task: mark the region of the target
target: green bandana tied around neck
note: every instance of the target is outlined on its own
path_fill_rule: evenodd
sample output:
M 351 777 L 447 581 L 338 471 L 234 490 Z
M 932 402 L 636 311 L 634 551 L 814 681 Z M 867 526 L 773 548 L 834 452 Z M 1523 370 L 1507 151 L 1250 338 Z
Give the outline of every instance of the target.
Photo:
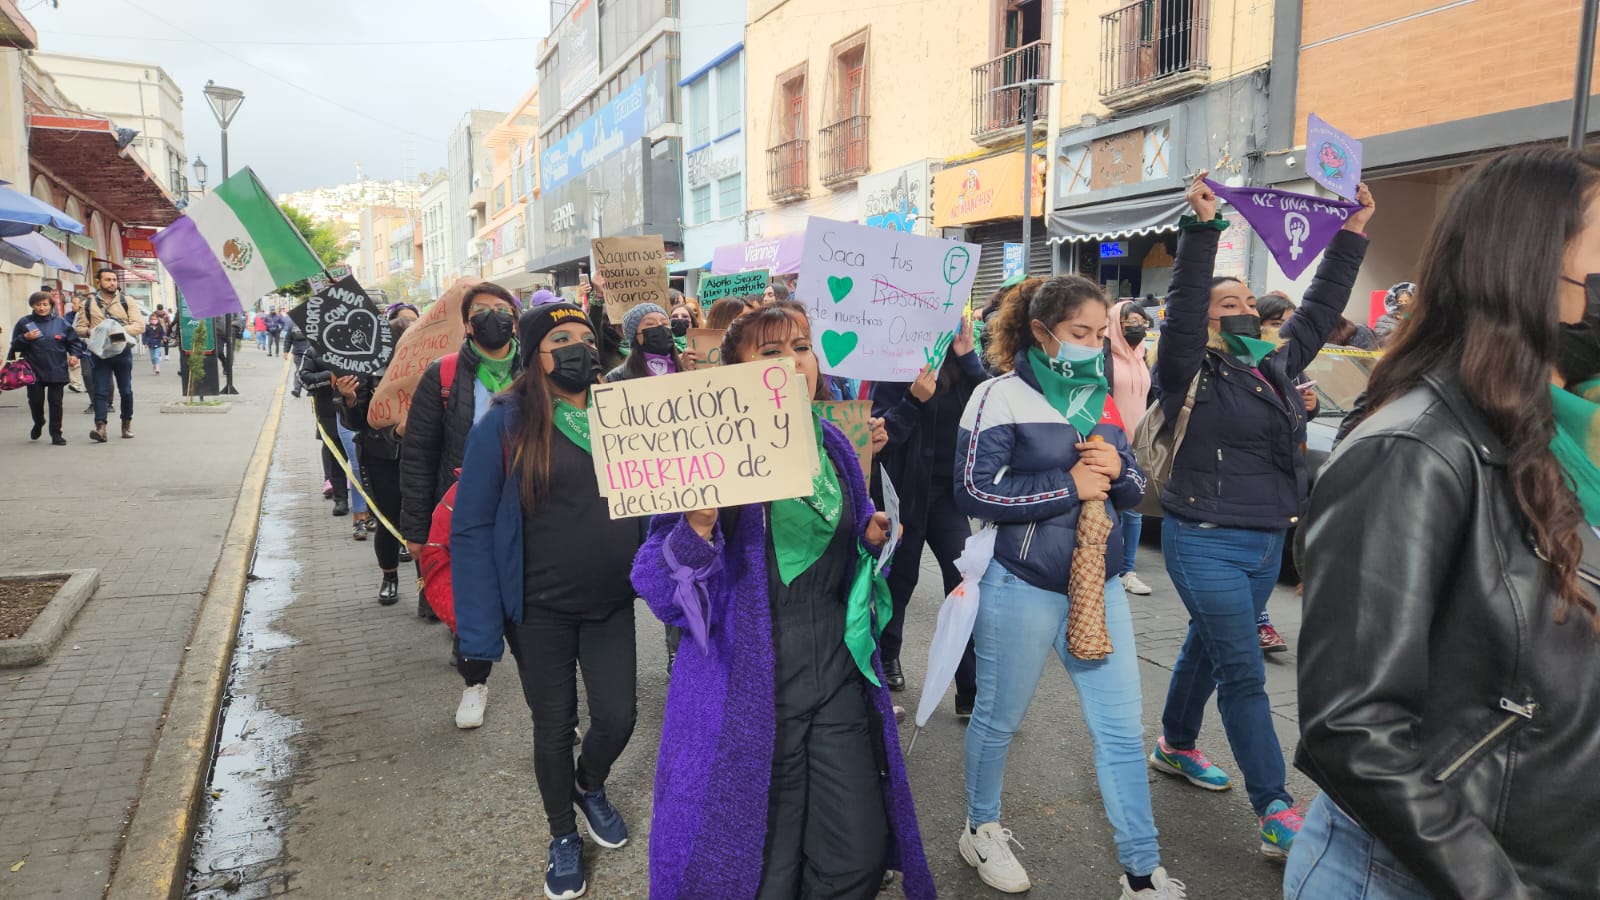
M 862 675 L 875 687 L 882 687 L 872 664 L 872 656 L 878 640 L 893 614 L 893 604 L 886 580 L 879 571 L 877 564 L 877 553 L 858 543 L 858 565 L 848 594 L 844 642 Z M 876 621 L 872 620 L 875 607 Z
M 1068 420 L 1082 436 L 1087 437 L 1102 417 L 1109 388 L 1104 373 L 1104 355 L 1098 353 L 1090 360 L 1074 363 L 1050 359 L 1037 346 L 1028 349 L 1028 358 L 1033 372 L 1048 403 Z
M 674 344 L 677 350 L 681 354 L 687 350 L 687 335 L 674 335 Z
M 1261 360 L 1277 349 L 1277 345 L 1270 341 L 1228 333 L 1224 333 L 1222 337 L 1229 350 L 1237 356 L 1244 363 L 1251 366 L 1258 366 Z
M 1551 385 L 1556 431 L 1550 448 L 1567 476 L 1568 485 L 1578 497 L 1587 523 L 1592 526 L 1600 526 L 1600 467 L 1596 466 L 1595 459 L 1600 453 L 1600 404 L 1588 397 L 1600 397 L 1600 381 L 1589 381 L 1574 388 L 1582 395 Z
M 556 398 L 553 410 L 553 424 L 562 434 L 587 453 L 591 453 L 590 421 L 586 410 L 578 407 L 564 399 Z
M 813 478 L 812 496 L 772 501 L 770 514 L 773 539 L 781 580 L 786 587 L 799 575 L 820 559 L 826 550 L 841 520 L 843 501 L 841 488 L 836 470 L 823 445 L 821 420 L 814 417 L 815 433 L 822 470 Z
M 511 367 L 519 352 L 517 340 L 513 339 L 510 344 L 509 351 L 504 358 L 496 360 L 480 355 L 477 371 L 477 378 L 491 394 L 496 394 L 508 387 L 512 379 Z

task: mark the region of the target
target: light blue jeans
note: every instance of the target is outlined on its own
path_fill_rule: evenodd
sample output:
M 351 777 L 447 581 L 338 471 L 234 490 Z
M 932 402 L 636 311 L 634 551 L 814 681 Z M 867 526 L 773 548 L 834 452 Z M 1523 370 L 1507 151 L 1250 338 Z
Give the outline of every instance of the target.
M 1123 540 L 1123 557 L 1119 574 L 1127 574 L 1133 572 L 1135 568 L 1139 543 L 1142 532 L 1142 514 L 1133 509 L 1128 509 L 1120 512 L 1119 517 Z
M 1025 714 L 1052 650 L 1062 663 L 1076 688 L 1093 743 L 1096 771 L 1106 814 L 1114 830 L 1120 863 L 1131 875 L 1149 875 L 1161 864 L 1146 767 L 1137 654 L 1127 595 L 1117 578 L 1105 583 L 1106 618 L 1113 653 L 1103 660 L 1085 661 L 1072 656 L 1067 647 L 1068 596 L 1034 587 L 1009 572 L 997 560 L 982 578 L 974 638 L 977 660 L 977 695 L 965 742 L 965 772 L 971 825 L 999 821 L 1004 771 L 1010 742 Z
M 1428 900 L 1432 895 L 1385 846 L 1347 816 L 1325 795 L 1319 795 L 1310 805 L 1287 862 L 1283 885 L 1283 900 Z
M 361 472 L 359 460 L 355 444 L 355 433 L 345 427 L 342 421 L 337 421 L 338 437 L 355 478 L 355 483 L 361 484 L 364 490 L 365 484 L 361 480 Z M 369 512 L 366 500 L 362 493 L 352 484 L 349 493 L 349 497 L 352 513 L 365 513 Z

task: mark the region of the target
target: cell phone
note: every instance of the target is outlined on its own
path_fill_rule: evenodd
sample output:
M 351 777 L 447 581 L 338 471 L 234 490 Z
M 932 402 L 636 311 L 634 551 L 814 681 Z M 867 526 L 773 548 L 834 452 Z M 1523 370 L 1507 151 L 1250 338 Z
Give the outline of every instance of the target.
M 1296 385 L 1296 389 L 1300 391 L 1316 387 L 1319 382 L 1312 380 Z

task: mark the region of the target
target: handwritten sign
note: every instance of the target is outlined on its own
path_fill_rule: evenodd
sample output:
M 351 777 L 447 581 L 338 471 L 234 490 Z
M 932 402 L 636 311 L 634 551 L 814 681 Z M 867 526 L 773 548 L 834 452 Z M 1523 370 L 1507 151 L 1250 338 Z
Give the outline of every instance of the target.
M 721 344 L 725 333 L 724 329 L 690 328 L 686 334 L 686 349 L 696 355 L 695 369 L 713 368 L 721 365 Z
M 599 238 L 591 240 L 591 251 L 597 275 L 596 281 L 603 285 L 607 320 L 613 323 L 621 323 L 627 312 L 642 303 L 654 303 L 668 307 L 669 278 L 663 240 L 659 234 L 646 236 Z
M 788 357 L 595 386 L 588 409 L 592 452 L 597 478 L 613 519 L 734 506 L 809 495 L 813 491 L 810 473 L 820 466 L 805 382 Z
M 1312 112 L 1308 119 L 1306 147 L 1307 158 L 1306 171 L 1314 181 L 1338 195 L 1350 200 L 1356 200 L 1362 169 L 1362 147 L 1361 142 L 1335 128 Z
M 841 430 L 854 446 L 865 479 L 870 481 L 872 458 L 870 417 L 872 405 L 870 400 L 849 400 L 845 401 L 813 401 L 813 407 L 820 417 Z
M 376 428 L 394 425 L 403 433 L 413 394 L 422 374 L 432 362 L 449 353 L 456 352 L 465 338 L 465 327 L 461 317 L 461 307 L 469 288 L 479 283 L 476 279 L 461 278 L 453 285 L 406 330 L 395 347 L 393 356 L 372 400 L 368 414 L 369 423 Z
M 321 284 L 307 301 L 287 313 L 317 350 L 324 365 L 339 374 L 373 375 L 383 371 L 393 355 L 394 343 L 388 324 L 381 311 L 348 270 L 331 283 L 318 279 Z
M 825 373 L 873 381 L 912 382 L 926 365 L 936 364 L 958 328 L 962 311 L 967 307 L 978 268 L 979 245 L 912 235 L 815 217 L 808 220 L 797 294 L 809 311 L 813 340 Z
M 699 299 L 703 309 L 708 310 L 715 301 L 728 296 L 758 295 L 764 293 L 770 280 L 769 272 L 765 269 L 726 275 L 707 276 L 701 279 L 699 288 L 700 294 Z

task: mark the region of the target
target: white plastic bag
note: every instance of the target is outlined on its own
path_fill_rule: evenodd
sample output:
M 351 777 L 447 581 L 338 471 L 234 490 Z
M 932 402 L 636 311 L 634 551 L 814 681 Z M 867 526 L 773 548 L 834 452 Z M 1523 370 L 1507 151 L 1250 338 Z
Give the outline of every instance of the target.
M 98 358 L 108 359 L 118 356 L 128 349 L 130 345 L 124 325 L 107 315 L 101 322 L 93 328 L 87 342 L 91 352 Z
M 963 580 L 945 599 L 939 611 L 935 634 L 930 644 L 928 663 L 915 718 L 917 729 L 924 727 L 948 690 L 972 633 L 978 608 L 980 583 L 993 558 L 997 529 L 991 524 L 969 537 L 955 564 Z

